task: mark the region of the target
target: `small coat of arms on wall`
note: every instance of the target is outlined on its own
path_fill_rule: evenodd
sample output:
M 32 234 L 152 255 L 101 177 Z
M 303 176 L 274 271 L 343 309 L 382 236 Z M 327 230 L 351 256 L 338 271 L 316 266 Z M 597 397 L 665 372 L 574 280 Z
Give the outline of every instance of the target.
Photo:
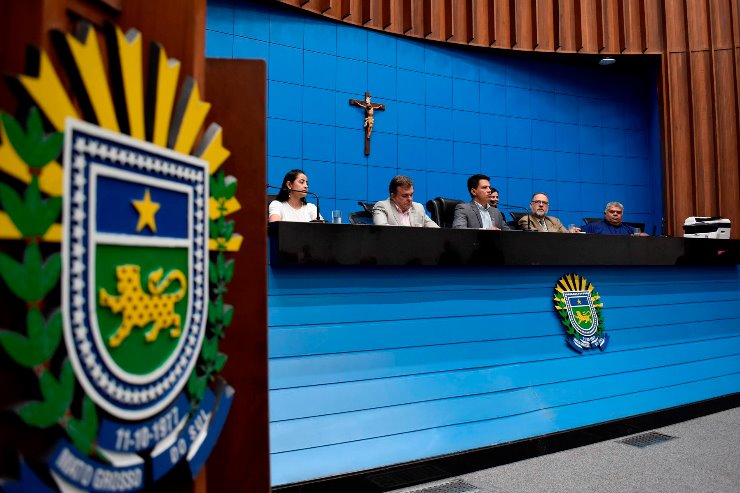
M 233 319 L 233 308 L 223 302 L 234 273 L 234 262 L 225 255 L 240 248 L 241 240 L 227 216 L 240 208 L 235 196 L 237 182 L 220 168 L 230 153 L 222 147 L 222 128 L 214 123 L 200 135 L 210 105 L 200 100 L 198 86 L 191 78 L 184 81 L 176 99 L 179 65 L 155 42 L 151 48 L 148 77 L 143 74 L 141 35 L 133 29 L 124 35 L 117 26 L 108 25 L 109 75 L 92 25 L 82 22 L 76 36 L 56 31 L 51 34 L 74 95 L 68 94 L 49 55 L 40 50 L 34 74 L 14 77 L 31 102 L 22 121 L 0 112 L 0 247 L 0 279 L 11 294 L 1 305 L 15 314 L 16 326 L 0 328 L 0 355 L 4 364 L 25 369 L 34 383 L 20 402 L 14 402 L 12 418 L 19 433 L 42 438 L 41 453 L 27 452 L 18 439 L 18 476 L 0 480 L 6 491 L 136 491 L 153 486 L 177 467 L 195 477 L 204 465 L 227 418 L 235 390 L 217 376 L 228 360 L 218 347 Z
M 593 286 L 586 278 L 573 273 L 564 275 L 557 281 L 554 291 L 554 308 L 560 316 L 567 333 L 566 340 L 569 346 L 579 352 L 589 349 L 598 348 L 603 351 L 608 343 L 608 335 L 604 330 L 604 318 L 602 314 L 603 304 L 599 295 L 595 290 Z

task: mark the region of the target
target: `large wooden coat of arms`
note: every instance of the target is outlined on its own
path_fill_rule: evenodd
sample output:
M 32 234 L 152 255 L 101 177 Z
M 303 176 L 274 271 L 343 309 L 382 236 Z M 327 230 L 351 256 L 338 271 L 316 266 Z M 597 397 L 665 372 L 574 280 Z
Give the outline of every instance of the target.
M 17 475 L 0 483 L 5 491 L 137 491 L 154 485 L 176 467 L 187 467 L 194 478 L 203 466 L 227 417 L 234 390 L 216 376 L 226 364 L 226 357 L 218 346 L 231 322 L 234 310 L 223 301 L 235 267 L 226 254 L 239 248 L 241 240 L 227 216 L 238 209 L 235 180 L 219 169 L 230 153 L 221 146 L 222 129 L 214 123 L 200 136 L 210 105 L 200 100 L 198 85 L 189 77 L 181 84 L 178 98 L 179 62 L 168 58 L 162 46 L 153 44 L 145 77 L 140 33 L 133 30 L 125 34 L 115 26 L 107 26 L 107 72 L 95 29 L 84 22 L 76 35 L 54 32 L 55 49 L 65 71 L 57 73 L 49 54 L 39 51 L 35 73 L 15 76 L 16 84 L 32 102 L 19 120 L 5 113 L 0 115 L 0 240 L 0 278 L 14 298 L 3 305 L 23 314 L 20 325 L 0 328 L 0 355 L 21 371 L 31 372 L 38 388 L 28 390 L 34 398 L 14 404 L 12 418 L 26 428 L 52 438 L 41 457 L 27 457 L 19 442 Z M 62 81 L 64 74 L 73 92 L 68 93 Z

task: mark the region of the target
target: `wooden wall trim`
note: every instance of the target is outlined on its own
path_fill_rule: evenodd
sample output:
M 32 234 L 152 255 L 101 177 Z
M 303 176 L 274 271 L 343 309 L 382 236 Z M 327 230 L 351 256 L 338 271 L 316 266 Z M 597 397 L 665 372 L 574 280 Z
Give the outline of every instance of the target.
M 555 15 L 554 0 L 536 0 L 536 10 L 534 22 L 534 31 L 536 36 L 535 40 L 534 49 L 541 51 L 553 51 L 554 49 L 557 32 L 554 16 Z
M 665 208 L 668 212 L 668 234 L 681 234 L 684 217 L 702 214 L 727 216 L 734 222 L 733 237 L 740 238 L 740 201 L 737 184 L 740 180 L 740 137 L 740 0 L 407 0 L 404 9 L 390 7 L 390 23 L 369 18 L 385 13 L 381 5 L 397 5 L 396 0 L 352 0 L 352 15 L 348 15 L 348 1 L 332 0 L 332 8 L 322 12 L 325 16 L 378 30 L 451 43 L 528 51 L 630 56 L 661 54 L 660 99 Z M 286 4 L 314 12 L 316 0 L 300 5 L 294 0 L 280 0 Z
M 601 52 L 603 53 L 616 54 L 621 53 L 623 45 L 621 41 L 623 37 L 621 33 L 621 25 L 620 21 L 621 15 L 621 11 L 620 4 L 616 2 L 602 2 L 602 11 L 604 31 L 604 46 Z
M 692 126 L 694 147 L 693 157 L 696 188 L 695 207 L 698 215 L 710 215 L 711 211 L 717 210 L 716 193 L 716 170 L 714 166 L 700 165 L 704 163 L 712 163 L 716 161 L 714 150 L 714 131 L 713 127 L 714 115 L 711 58 L 709 53 L 705 51 L 692 51 L 690 55 L 691 99 L 693 118 Z
M 531 0 L 517 0 L 514 5 L 515 9 L 516 38 L 513 46 L 515 49 L 531 51 L 536 45 L 534 38 L 536 34 L 536 27 L 533 26 L 536 22 L 536 13 Z
M 715 0 L 710 3 L 709 8 L 711 39 L 711 44 L 714 49 L 728 49 L 732 48 L 733 41 L 732 14 L 731 3 L 724 1 L 719 1 Z
M 652 54 L 661 53 L 665 44 L 665 31 L 663 21 L 663 14 L 664 10 L 661 6 L 662 0 L 644 2 L 644 13 L 645 53 Z
M 225 164 L 225 171 L 238 179 L 238 195 L 242 208 L 233 215 L 239 233 L 246 239 L 240 251 L 233 255 L 239 281 L 231 284 L 225 301 L 237 305 L 232 326 L 225 339 L 229 362 L 224 369 L 223 376 L 237 391 L 225 426 L 208 463 L 207 485 L 210 492 L 270 492 L 270 476 L 268 422 L 267 335 L 267 257 L 265 185 L 266 181 L 266 144 L 267 72 L 265 61 L 259 60 L 208 59 L 207 64 L 207 100 L 212 103 L 211 116 L 224 127 L 224 145 L 232 154 Z M 248 98 L 233 98 L 233 94 L 250 94 Z

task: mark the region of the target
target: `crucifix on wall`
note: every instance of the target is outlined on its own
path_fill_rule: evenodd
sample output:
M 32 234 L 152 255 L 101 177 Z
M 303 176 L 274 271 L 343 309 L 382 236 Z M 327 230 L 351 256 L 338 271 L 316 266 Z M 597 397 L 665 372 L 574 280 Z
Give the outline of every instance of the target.
M 385 111 L 385 105 L 371 102 L 371 95 L 369 92 L 365 92 L 365 96 L 364 101 L 353 99 L 349 99 L 349 104 L 358 106 L 364 108 L 365 112 L 364 129 L 365 127 L 365 144 L 364 151 L 365 155 L 369 155 L 370 151 L 370 138 L 374 123 L 374 111 L 376 110 Z

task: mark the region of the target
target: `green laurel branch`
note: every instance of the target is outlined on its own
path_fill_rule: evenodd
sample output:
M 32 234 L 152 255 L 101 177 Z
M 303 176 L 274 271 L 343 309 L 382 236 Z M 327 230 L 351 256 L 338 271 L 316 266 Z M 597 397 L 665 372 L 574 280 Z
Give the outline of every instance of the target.
M 187 387 L 191 398 L 191 406 L 195 406 L 202 398 L 209 383 L 215 380 L 217 374 L 223 370 L 228 359 L 226 354 L 219 352 L 219 344 L 226 334 L 226 329 L 233 323 L 234 307 L 225 303 L 224 298 L 228 291 L 228 284 L 232 281 L 235 270 L 235 263 L 233 259 L 226 259 L 225 246 L 234 235 L 235 225 L 233 220 L 226 219 L 226 202 L 234 197 L 237 189 L 237 180 L 232 176 L 226 176 L 221 169 L 210 180 L 211 195 L 218 204 L 219 217 L 215 220 L 210 220 L 210 237 L 216 241 L 219 250 L 209 259 L 209 279 L 211 298 L 208 303 L 208 326 L 196 369 L 190 375 Z
M 595 311 L 598 318 L 597 331 L 597 333 L 600 337 L 603 333 L 604 329 L 604 318 L 603 314 L 602 307 L 595 307 Z M 599 294 L 595 292 L 596 296 L 597 295 Z
M 58 379 L 48 370 L 41 371 L 39 377 L 39 387 L 43 400 L 29 402 L 22 405 L 17 409 L 17 413 L 27 424 L 44 429 L 61 422 L 71 405 L 74 392 L 74 374 L 69 360 L 65 359 Z
M 56 221 L 61 211 L 62 202 L 60 197 L 51 197 L 43 199 L 40 192 L 37 175 L 33 175 L 23 197 L 17 194 L 10 186 L 0 183 L 0 206 L 5 211 L 24 237 L 34 238 L 43 236 Z
M 567 309 L 563 295 L 556 290 L 555 289 L 553 299 L 554 303 L 554 307 L 561 318 L 560 322 L 565 326 L 567 335 L 577 336 L 577 333 L 571 322 L 567 312 Z
M 12 293 L 27 305 L 25 332 L 12 330 L 0 330 L 0 346 L 19 366 L 33 370 L 37 377 L 40 399 L 23 403 L 14 410 L 28 426 L 45 429 L 55 425 L 61 426 L 78 449 L 87 454 L 94 453 L 98 426 L 97 408 L 89 397 L 83 396 L 80 419 L 75 417 L 72 408 L 76 386 L 74 372 L 68 358 L 64 359 L 56 376 L 51 369 L 51 363 L 61 344 L 62 334 L 62 314 L 58 309 L 46 319 L 41 310 L 44 300 L 58 285 L 61 274 L 61 256 L 57 251 L 44 259 L 39 244 L 41 239 L 58 219 L 61 212 L 62 197 L 43 197 L 39 185 L 39 176 L 43 168 L 59 157 L 63 144 L 63 132 L 44 133 L 43 122 L 36 107 L 30 110 L 25 129 L 11 115 L 0 114 L 10 144 L 29 169 L 32 178 L 22 193 L 5 183 L 0 183 L 0 206 L 26 242 L 23 258 L 19 261 L 0 251 L 0 277 Z
M 72 442 L 79 450 L 88 455 L 92 455 L 95 451 L 95 442 L 98 430 L 98 419 L 96 406 L 89 397 L 85 395 L 82 402 L 82 417 L 79 419 L 72 417 L 67 420 L 65 429 Z
M 61 312 L 57 311 L 46 322 L 40 310 L 36 308 L 28 310 L 26 327 L 27 337 L 17 332 L 4 330 L 0 331 L 0 344 L 12 359 L 21 366 L 28 368 L 34 368 L 50 361 L 60 344 L 62 333 L 62 321 Z
M 30 111 L 26 123 L 26 132 L 14 118 L 7 114 L 0 114 L 4 126 L 9 140 L 20 158 L 31 168 L 40 169 L 55 159 L 59 154 L 63 145 L 63 132 L 44 133 L 43 124 L 38 108 L 34 107 Z
M 44 261 L 38 244 L 32 241 L 26 247 L 22 264 L 0 251 L 0 276 L 11 291 L 19 298 L 27 303 L 38 303 L 57 285 L 61 272 L 61 256 L 57 253 L 51 255 Z

